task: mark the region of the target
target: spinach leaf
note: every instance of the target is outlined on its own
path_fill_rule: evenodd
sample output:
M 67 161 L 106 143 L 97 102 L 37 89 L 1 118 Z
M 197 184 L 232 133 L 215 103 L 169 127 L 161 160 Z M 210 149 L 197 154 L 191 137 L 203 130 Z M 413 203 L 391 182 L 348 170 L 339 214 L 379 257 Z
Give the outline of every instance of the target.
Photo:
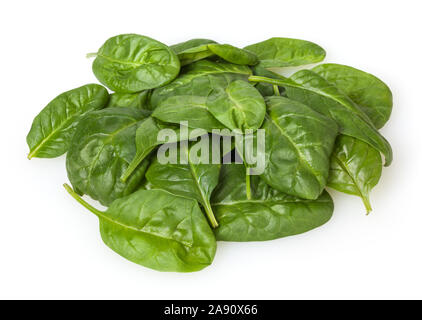
M 183 66 L 187 65 L 196 61 L 204 59 L 214 55 L 214 53 L 208 49 L 208 44 L 216 43 L 215 41 L 207 39 L 193 39 L 169 47 L 177 54 L 181 64 Z
M 324 64 L 311 69 L 316 73 L 335 85 L 338 88 L 346 94 L 365 112 L 377 129 L 382 128 L 390 117 L 393 103 L 392 93 L 386 84 L 376 77 L 363 71 L 347 66 L 336 64 Z
M 267 97 L 267 96 L 280 95 L 280 91 L 284 93 L 284 88 L 280 88 L 279 86 L 262 82 L 257 82 L 259 83 L 255 83 L 255 86 L 262 96 Z M 271 71 L 261 66 L 261 64 L 257 64 L 259 65 L 253 67 L 252 69 L 253 73 L 255 76 L 259 76 L 276 79 L 280 79 L 284 78 L 278 75 L 278 74 Z
M 208 45 L 202 45 L 197 47 L 188 49 L 178 54 L 178 57 L 182 66 L 184 66 L 192 63 L 196 61 L 200 60 L 213 56 L 214 54 L 213 52 L 209 50 Z
M 194 133 L 186 127 L 186 136 L 185 138 L 181 132 L 185 127 L 180 125 L 176 126 L 163 123 L 155 118 L 149 117 L 138 125 L 136 132 L 136 154 L 124 173 L 121 178 L 124 183 L 129 177 L 142 162 L 155 148 L 164 143 L 159 140 L 159 134 L 162 129 L 171 129 L 176 133 L 175 140 L 167 140 L 165 143 L 172 143 L 191 138 L 196 137 Z
M 193 143 L 189 146 L 183 143 L 178 149 L 181 158 L 186 159 L 187 164 L 182 164 L 180 160 L 177 164 L 162 164 L 155 160 L 148 169 L 146 175 L 147 180 L 156 188 L 160 188 L 179 196 L 197 200 L 203 206 L 210 223 L 213 228 L 217 227 L 218 223 L 215 218 L 210 203 L 211 194 L 218 182 L 220 168 L 220 164 L 213 164 L 210 160 L 208 164 L 198 163 L 195 157 L 200 157 L 198 148 L 201 142 Z
M 228 62 L 241 65 L 254 65 L 258 63 L 258 57 L 251 52 L 233 46 L 228 44 L 219 44 L 214 41 L 206 39 L 193 39 L 170 47 L 178 56 L 182 66 L 187 65 L 193 62 L 210 57 L 215 55 Z
M 182 121 L 188 121 L 189 128 L 201 128 L 211 133 L 213 129 L 223 129 L 226 127 L 216 119 L 208 109 L 206 97 L 190 95 L 178 95 L 176 96 L 172 96 L 160 103 L 153 113 L 153 117 L 165 122 L 175 123 L 179 123 Z M 209 82 L 212 76 L 205 76 Z
M 267 105 L 269 114 L 264 123 L 263 128 L 266 134 L 265 147 L 266 168 L 262 176 L 263 180 L 272 187 L 282 192 L 306 199 L 317 199 L 326 186 L 329 172 L 329 161 L 333 148 L 338 129 L 335 122 L 321 114 L 316 112 L 309 107 L 298 102 L 282 97 L 267 97 Z
M 254 44 L 253 44 L 243 48 L 255 54 L 259 58 L 261 66 L 266 68 L 275 67 L 281 67 L 296 66 L 314 63 L 322 61 L 326 55 L 325 50 L 316 44 L 308 41 L 286 38 L 273 38 Z
M 104 108 L 109 100 L 109 94 L 105 88 L 96 84 L 89 84 L 84 86 L 65 92 L 55 98 L 35 117 L 26 139 L 30 150 L 28 157 L 30 159 L 34 157 L 45 158 L 52 158 L 57 157 L 67 152 L 76 127 L 81 117 L 91 111 Z
M 140 190 L 124 198 L 115 200 L 105 212 L 97 210 L 79 197 L 69 186 L 64 185 L 68 192 L 80 203 L 99 218 L 101 236 L 105 244 L 118 254 L 133 262 L 158 271 L 177 272 L 192 272 L 201 270 L 212 263 L 216 250 L 216 240 L 196 201 L 178 197 L 161 190 Z
M 245 81 L 241 80 L 235 80 L 239 77 L 228 74 L 219 74 L 215 75 L 207 75 L 195 78 L 191 84 L 178 89 L 175 94 L 160 102 L 158 106 L 153 112 L 153 116 L 162 121 L 167 122 L 178 123 L 182 121 L 187 121 L 190 128 L 201 128 L 209 132 L 215 129 L 222 129 L 226 128 L 235 129 L 256 129 L 261 126 L 265 113 L 265 101 L 258 91 L 251 85 Z
M 139 110 L 132 108 L 107 108 L 100 111 L 92 112 L 82 119 L 77 128 L 67 155 L 66 164 L 68 177 L 75 190 L 81 194 L 85 194 L 107 206 L 116 199 L 127 195 L 135 191 L 143 178 L 149 162 L 147 159 L 143 161 L 125 183 L 119 180 L 136 154 L 135 135 L 137 127 L 143 122 L 139 121 L 143 119 L 148 115 Z
M 266 113 L 266 105 L 264 99 L 257 89 L 247 82 L 242 80 L 237 80 L 228 84 L 227 87 L 216 87 L 208 96 L 206 102 L 207 108 L 212 115 L 228 128 L 232 130 L 239 129 L 243 132 L 247 129 L 255 130 L 261 127 Z
M 236 64 L 243 65 L 256 65 L 259 61 L 258 57 L 253 53 L 243 49 L 237 48 L 231 45 L 227 44 L 208 44 L 208 48 L 210 51 L 226 61 Z
M 149 98 L 151 93 L 148 89 L 139 93 L 114 93 L 110 95 L 110 100 L 107 107 L 128 107 L 147 110 L 149 109 Z
M 171 49 L 178 55 L 190 49 L 191 49 L 205 45 L 209 44 L 216 43 L 215 41 L 208 39 L 192 39 L 187 41 L 170 46 Z
M 64 186 L 74 198 L 99 218 L 102 239 L 110 248 L 131 261 L 159 271 L 191 272 L 201 270 L 212 263 L 216 249 L 216 241 L 264 241 L 303 233 L 323 225 L 332 217 L 333 202 L 325 187 L 361 197 L 369 214 L 371 210 L 369 195 L 380 179 L 384 155 L 386 167 L 393 159 L 391 145 L 378 131 L 389 119 L 392 109 L 392 93 L 385 83 L 374 76 L 358 69 L 338 64 L 325 64 L 297 72 L 289 78 L 277 74 L 279 68 L 299 66 L 323 61 L 326 54 L 323 48 L 309 41 L 285 38 L 272 38 L 240 49 L 228 44 L 220 44 L 208 39 L 194 39 L 168 47 L 153 39 L 138 34 L 123 34 L 108 39 L 97 53 L 87 55 L 96 57 L 92 68 L 99 81 L 114 91 L 111 95 L 100 85 L 91 84 L 63 93 L 48 104 L 34 120 L 26 141 L 31 149 L 28 157 L 55 157 L 67 152 L 66 169 L 73 188 Z M 81 198 L 85 194 L 110 208 L 104 212 L 97 210 Z
M 165 122 L 178 123 L 181 121 L 187 121 L 190 128 L 201 128 L 210 132 L 214 129 L 223 129 L 226 127 L 214 117 L 208 108 L 208 97 L 214 92 L 218 92 L 224 96 L 224 91 L 231 82 L 241 79 L 246 80 L 251 71 L 248 67 L 237 66 L 233 64 L 211 62 L 209 61 L 199 61 L 189 66 L 183 74 L 170 84 L 154 91 L 151 98 L 151 103 L 154 109 L 153 116 Z
M 393 157 L 391 146 L 385 138 L 380 134 L 366 115 L 349 97 L 344 94 L 335 86 L 314 72 L 309 70 L 303 70 L 294 74 L 290 79 L 284 78 L 276 79 L 254 76 L 249 77 L 250 81 L 260 81 L 285 87 L 287 96 L 292 99 L 299 101 L 311 107 L 315 110 L 331 118 L 336 121 L 340 128 L 340 132 L 346 135 L 354 137 L 362 141 L 367 143 L 377 150 L 384 154 L 386 167 L 391 164 Z
M 213 84 L 212 83 L 216 81 L 221 81 L 222 77 L 229 79 L 246 79 L 252 73 L 249 67 L 223 62 L 216 62 L 205 60 L 200 60 L 185 67 L 180 76 L 171 83 L 161 88 L 154 90 L 151 99 L 151 106 L 154 109 L 163 101 L 171 96 L 186 95 L 207 96 L 212 88 Z M 221 77 L 214 77 L 220 75 Z
M 328 186 L 341 192 L 361 197 L 368 213 L 372 210 L 369 199 L 369 193 L 377 184 L 381 176 L 382 168 L 382 160 L 379 152 L 364 142 L 348 136 L 340 135 L 336 142 L 336 146 L 332 155 L 331 162 L 330 174 L 328 182 Z
M 246 197 L 245 167 L 240 164 L 224 164 L 221 169 L 219 183 L 212 197 L 212 206 L 220 225 L 215 231 L 217 240 L 226 241 L 265 241 L 303 233 L 323 225 L 331 218 L 334 207 L 331 197 L 325 191 L 317 200 L 306 200 L 289 196 L 271 188 L 257 176 L 252 176 L 252 194 L 251 198 Z
M 128 93 L 133 93 L 162 86 L 172 81 L 178 75 L 180 68 L 180 62 L 176 55 L 172 50 L 162 43 L 148 37 L 135 34 L 123 34 L 108 39 L 96 54 L 96 58 L 93 64 L 93 71 L 98 80 L 112 90 L 117 92 Z

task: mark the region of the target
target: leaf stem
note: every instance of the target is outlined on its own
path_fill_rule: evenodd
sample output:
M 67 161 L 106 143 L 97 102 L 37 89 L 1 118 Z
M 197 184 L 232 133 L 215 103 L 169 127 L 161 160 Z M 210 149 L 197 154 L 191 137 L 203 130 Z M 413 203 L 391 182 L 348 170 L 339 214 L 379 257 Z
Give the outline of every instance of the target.
M 371 203 L 370 205 L 370 200 L 365 196 L 361 195 L 363 196 L 361 197 L 365 206 L 367 213 L 368 216 L 372 210 Z
M 273 85 L 274 95 L 279 96 L 280 96 L 280 93 L 278 85 Z
M 203 207 L 204 207 L 206 214 L 211 225 L 214 229 L 218 227 L 219 225 L 215 217 L 210 204 L 209 202 L 206 202 Z
M 122 182 L 126 182 L 127 180 L 138 166 L 142 161 L 144 158 L 145 157 L 140 157 L 136 158 L 136 155 L 135 157 L 129 165 L 123 174 L 120 179 Z
M 261 76 L 257 76 L 251 75 L 253 76 L 249 76 L 248 81 L 253 82 L 261 82 L 279 86 L 282 86 L 287 85 L 291 87 L 295 87 L 302 88 L 301 86 L 291 81 L 290 79 L 286 78 L 277 79 L 269 78 Z
M 251 186 L 250 179 L 249 168 L 246 168 L 246 195 L 248 200 L 251 200 L 252 199 L 251 192 Z
M 98 216 L 98 217 L 103 216 L 103 212 L 95 208 L 82 199 L 69 185 L 65 183 L 63 186 L 72 197 L 78 202 L 94 214 Z
M 97 57 L 97 53 L 88 53 L 87 55 L 86 53 L 86 58 L 92 58 Z

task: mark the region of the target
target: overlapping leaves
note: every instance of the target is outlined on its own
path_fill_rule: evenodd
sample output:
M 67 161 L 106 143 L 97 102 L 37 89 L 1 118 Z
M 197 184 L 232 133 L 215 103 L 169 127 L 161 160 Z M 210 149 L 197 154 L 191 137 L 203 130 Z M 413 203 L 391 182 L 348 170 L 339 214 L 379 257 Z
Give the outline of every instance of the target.
M 381 179 L 383 154 L 386 167 L 392 162 L 391 146 L 378 130 L 386 124 L 392 112 L 392 94 L 387 85 L 375 76 L 348 66 L 330 63 L 299 71 L 288 78 L 282 76 L 285 67 L 294 67 L 321 62 L 325 57 L 325 50 L 313 42 L 286 38 L 273 38 L 241 48 L 207 39 L 193 39 L 169 47 L 158 41 L 138 34 L 124 34 L 111 38 L 94 54 L 93 71 L 99 81 L 114 92 L 109 95 L 107 89 L 97 84 L 91 84 L 65 92 L 50 102 L 34 120 L 27 138 L 29 157 L 57 157 L 67 152 L 66 164 L 68 176 L 73 188 L 64 186 L 74 198 L 99 218 L 102 240 L 113 250 L 130 261 L 160 271 L 191 272 L 201 270 L 212 263 L 216 249 L 216 241 L 264 241 L 303 233 L 321 226 L 331 218 L 334 206 L 326 187 L 361 197 L 368 213 L 372 210 L 369 199 L 371 191 Z M 100 212 L 82 199 L 80 195 L 87 195 L 110 208 Z M 261 172 L 248 161 L 253 158 L 266 160 Z M 243 164 L 221 164 L 221 159 L 243 159 Z M 224 148 L 209 143 L 223 138 L 229 142 Z M 256 145 L 263 131 L 265 139 L 264 149 Z M 242 149 L 249 142 L 253 142 L 252 149 Z

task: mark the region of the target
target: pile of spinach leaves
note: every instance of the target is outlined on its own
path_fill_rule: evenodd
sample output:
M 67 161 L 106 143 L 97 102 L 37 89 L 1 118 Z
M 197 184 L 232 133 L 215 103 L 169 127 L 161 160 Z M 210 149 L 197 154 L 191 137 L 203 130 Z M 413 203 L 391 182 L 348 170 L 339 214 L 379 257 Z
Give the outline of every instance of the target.
M 368 213 L 372 210 L 368 195 L 380 180 L 384 158 L 385 167 L 392 163 L 392 148 L 379 131 L 389 119 L 392 108 L 392 95 L 388 86 L 375 76 L 348 66 L 330 63 L 304 69 L 303 65 L 319 63 L 325 58 L 325 50 L 312 42 L 286 38 L 273 38 L 241 48 L 207 39 L 195 39 L 169 46 L 148 37 L 135 34 L 125 34 L 110 38 L 94 55 L 93 72 L 101 84 L 90 84 L 62 93 L 50 102 L 35 118 L 28 134 L 29 158 L 52 158 L 66 154 L 66 168 L 72 188 L 65 183 L 66 190 L 80 203 L 99 218 L 102 240 L 114 251 L 131 261 L 159 271 L 193 272 L 212 264 L 216 250 L 216 241 L 264 241 L 303 233 L 323 225 L 332 217 L 334 205 L 326 187 L 361 197 Z M 212 141 L 212 129 L 265 131 L 265 167 L 262 175 L 252 175 L 249 166 L 241 161 L 228 164 L 196 164 L 195 159 L 199 142 L 189 141 L 188 136 Z M 178 143 L 178 152 L 186 161 L 174 164 L 162 164 L 156 160 L 156 149 L 163 144 L 156 139 L 162 129 L 173 129 L 176 133 L 167 143 Z M 224 150 L 213 150 L 211 157 L 233 157 L 241 160 L 250 155 L 237 153 L 239 144 L 235 143 Z M 109 208 L 101 212 L 81 198 L 86 194 Z M 283 68 L 300 66 L 300 70 L 288 77 L 283 75 Z

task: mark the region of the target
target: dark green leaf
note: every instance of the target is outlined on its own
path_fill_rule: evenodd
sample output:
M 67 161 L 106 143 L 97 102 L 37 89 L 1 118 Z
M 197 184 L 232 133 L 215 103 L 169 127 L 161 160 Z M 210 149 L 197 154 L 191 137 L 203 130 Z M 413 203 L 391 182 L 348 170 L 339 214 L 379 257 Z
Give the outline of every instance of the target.
M 225 87 L 216 87 L 209 95 L 206 101 L 206 104 L 209 111 L 214 117 L 228 128 L 232 130 L 239 129 L 243 132 L 247 129 L 255 130 L 261 127 L 266 111 L 266 105 L 264 99 L 257 89 L 247 82 L 242 80 L 237 80 L 230 83 Z
M 265 155 L 266 167 L 262 179 L 272 187 L 282 192 L 307 199 L 317 199 L 326 186 L 329 172 L 329 163 L 338 129 L 336 123 L 330 119 L 314 111 L 307 106 L 295 101 L 282 97 L 267 97 L 267 104 L 269 111 L 269 115 L 263 125 L 266 134 L 265 141 Z
M 64 186 L 74 198 L 99 218 L 101 236 L 106 245 L 120 255 L 133 262 L 158 271 L 177 272 L 192 272 L 201 270 L 212 263 L 216 250 L 216 240 L 196 201 L 178 197 L 161 190 L 140 190 L 127 197 L 114 201 L 108 210 L 104 212 L 95 209 L 79 197 L 68 185 Z
M 171 83 L 161 88 L 155 89 L 151 97 L 151 104 L 152 108 L 156 108 L 160 103 L 171 96 L 188 95 L 193 95 L 206 97 L 209 93 L 213 86 L 212 81 L 221 81 L 222 77 L 212 77 L 217 75 L 221 75 L 227 79 L 247 79 L 247 76 L 251 75 L 252 73 L 249 67 L 223 62 L 216 62 L 205 60 L 201 60 L 185 67 L 181 75 Z
M 135 136 L 136 130 L 146 115 L 139 110 L 132 108 L 107 108 L 100 111 L 92 112 L 80 121 L 68 152 L 66 162 L 68 177 L 74 188 L 79 193 L 88 195 L 92 198 L 99 201 L 104 205 L 108 205 L 114 200 L 127 195 L 136 190 L 143 177 L 148 165 L 148 160 L 144 160 L 126 182 L 122 182 L 120 178 L 136 154 Z
M 257 56 L 253 53 L 246 50 L 240 49 L 228 44 L 209 44 L 208 49 L 215 54 L 226 61 L 236 64 L 243 65 L 256 65 L 259 61 Z
M 266 68 L 273 67 L 281 67 L 296 66 L 314 63 L 322 61 L 326 55 L 325 50 L 316 44 L 308 41 L 286 38 L 272 38 L 243 48 L 255 54 L 259 58 L 261 66 Z
M 76 127 L 81 117 L 91 111 L 104 108 L 109 100 L 109 94 L 105 88 L 96 84 L 90 84 L 62 93 L 54 99 L 35 117 L 30 130 L 27 136 L 27 141 L 30 151 L 28 158 L 36 157 L 43 158 L 52 158 L 57 157 L 65 153 L 68 149 Z
M 393 103 L 392 93 L 386 84 L 376 77 L 363 71 L 347 66 L 336 64 L 322 64 L 312 70 L 335 85 L 352 99 L 368 116 L 377 129 L 382 128 L 390 117 Z
M 278 94 L 284 90 L 285 89 L 278 87 L 280 86 L 265 83 L 261 82 L 255 84 L 255 86 L 262 96 L 266 97 L 269 96 L 280 95 Z M 276 79 L 284 78 L 277 74 L 263 67 L 259 64 L 257 66 L 252 67 L 253 73 L 254 75 L 259 76 Z
M 149 98 L 151 93 L 148 89 L 139 93 L 114 93 L 110 95 L 110 100 L 107 107 L 128 107 L 146 110 L 150 109 L 149 108 Z
M 136 154 L 135 156 L 121 178 L 124 183 L 129 177 L 148 155 L 158 146 L 164 143 L 159 138 L 160 131 L 164 129 L 171 129 L 175 134 L 174 139 L 165 141 L 165 143 L 173 143 L 195 137 L 194 133 L 188 128 L 163 123 L 156 119 L 149 117 L 138 125 L 136 132 Z M 181 132 L 185 128 L 186 132 L 186 136 L 185 138 Z
M 217 43 L 215 41 L 208 39 L 192 39 L 187 41 L 170 46 L 171 49 L 177 54 L 179 54 L 186 51 L 187 50 L 201 46 L 213 43 Z
M 286 195 L 268 186 L 257 176 L 251 176 L 252 194 L 251 198 L 246 197 L 245 167 L 240 164 L 222 165 L 219 184 L 212 196 L 212 205 L 220 225 L 215 231 L 217 240 L 226 241 L 259 241 L 270 240 L 303 233 L 323 225 L 331 218 L 334 206 L 331 198 L 326 191 L 317 200 L 306 200 Z
M 188 126 L 191 128 L 201 128 L 211 133 L 213 129 L 223 129 L 226 127 L 216 119 L 210 112 L 206 103 L 206 97 L 191 95 L 178 95 L 176 96 L 172 96 L 160 103 L 153 113 L 153 117 L 165 122 L 175 123 L 179 123 L 183 121 L 188 121 Z M 212 76 L 206 76 L 208 82 Z
M 354 137 L 367 143 L 385 155 L 385 166 L 391 165 L 393 157 L 391 146 L 385 138 L 379 133 L 365 113 L 347 96 L 332 84 L 314 72 L 309 70 L 303 70 L 296 73 L 289 79 L 285 78 L 273 79 L 263 77 L 253 76 L 249 78 L 251 81 L 264 82 L 285 87 L 287 96 L 292 99 L 299 101 L 311 107 L 315 110 L 335 120 L 339 126 L 340 132 L 346 135 Z
M 337 138 L 336 145 L 331 160 L 330 177 L 329 175 L 328 186 L 345 193 L 355 195 L 361 197 L 368 213 L 372 210 L 369 199 L 370 192 L 377 184 L 381 176 L 382 168 L 382 160 L 379 152 L 364 142 L 351 137 L 342 135 Z
M 218 226 L 210 205 L 210 200 L 211 194 L 218 182 L 220 165 L 210 163 L 212 159 L 208 159 L 209 164 L 198 163 L 195 158 L 200 157 L 198 148 L 201 142 L 198 142 L 188 147 L 187 143 L 180 146 L 178 150 L 180 157 L 186 159 L 187 164 L 182 164 L 180 160 L 175 164 L 162 164 L 155 160 L 149 168 L 146 174 L 147 180 L 156 188 L 160 188 L 179 196 L 185 197 L 190 199 L 194 199 L 201 203 L 205 210 L 212 227 Z
M 133 93 L 162 86 L 172 81 L 178 75 L 180 68 L 180 62 L 176 55 L 172 50 L 162 43 L 148 37 L 134 34 L 125 34 L 109 38 L 96 54 L 96 58 L 93 64 L 93 72 L 99 81 L 111 89 L 116 92 L 129 93 Z
M 213 52 L 209 50 L 208 45 L 202 45 L 197 47 L 188 49 L 178 54 L 178 57 L 182 66 L 184 66 L 203 59 L 213 56 L 214 54 Z

